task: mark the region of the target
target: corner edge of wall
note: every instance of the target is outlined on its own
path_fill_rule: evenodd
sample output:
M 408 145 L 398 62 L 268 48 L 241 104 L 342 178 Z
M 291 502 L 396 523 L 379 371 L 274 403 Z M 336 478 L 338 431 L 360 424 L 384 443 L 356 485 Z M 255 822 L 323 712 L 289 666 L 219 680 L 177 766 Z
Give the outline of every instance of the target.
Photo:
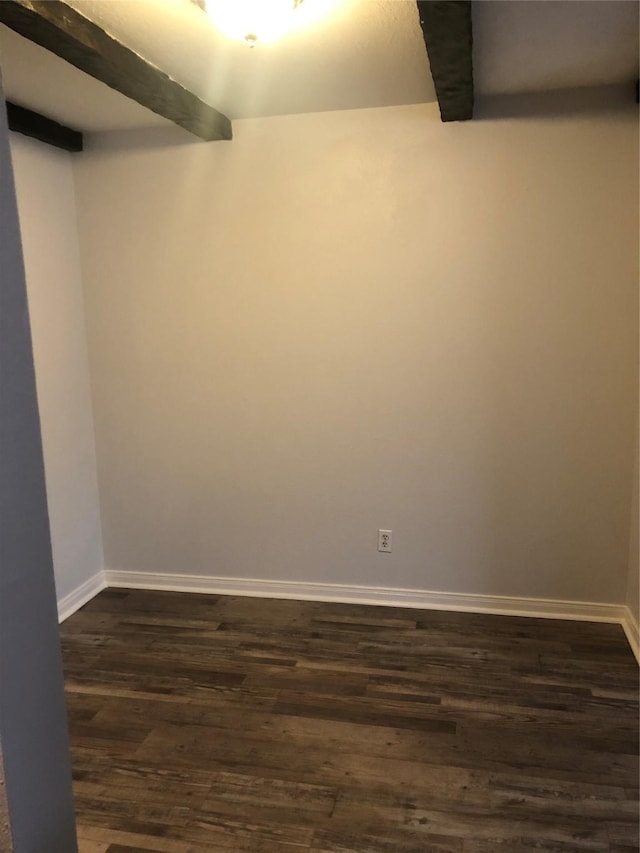
M 97 595 L 101 591 L 107 587 L 107 583 L 104 570 L 101 570 L 90 577 L 64 597 L 58 600 L 58 617 L 59 623 L 63 622 L 84 605 Z
M 621 624 L 634 655 L 640 665 L 640 627 L 634 615 L 629 607 L 625 605 L 624 613 Z

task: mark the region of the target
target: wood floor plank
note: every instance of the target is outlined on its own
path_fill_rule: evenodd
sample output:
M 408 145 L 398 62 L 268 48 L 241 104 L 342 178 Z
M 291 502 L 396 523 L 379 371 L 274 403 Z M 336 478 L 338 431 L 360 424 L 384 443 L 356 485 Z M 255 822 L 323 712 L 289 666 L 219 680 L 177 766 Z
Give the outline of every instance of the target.
M 78 838 L 78 853 L 106 853 L 110 845 L 105 842 L 97 842 Z
M 61 629 L 81 853 L 476 853 L 584 852 L 623 853 L 640 850 L 638 827 L 638 669 L 620 626 L 462 613 L 148 591 L 105 590 L 63 624 Z
M 110 828 L 96 827 L 78 823 L 79 853 L 93 853 L 90 846 L 92 844 L 104 847 L 106 853 L 113 853 L 113 847 L 122 846 L 151 853 L 198 853 L 192 846 L 186 842 L 147 836 L 142 834 L 121 831 Z

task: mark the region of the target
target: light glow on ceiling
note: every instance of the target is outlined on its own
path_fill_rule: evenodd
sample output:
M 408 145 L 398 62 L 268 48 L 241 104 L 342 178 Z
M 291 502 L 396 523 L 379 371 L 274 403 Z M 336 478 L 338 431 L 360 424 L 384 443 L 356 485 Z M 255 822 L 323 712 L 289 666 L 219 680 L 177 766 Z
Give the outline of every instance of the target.
M 337 0 L 279 0 L 206 0 L 205 7 L 208 15 L 216 28 L 229 37 L 246 41 L 250 45 L 272 42 L 289 32 L 307 27 L 328 11 Z

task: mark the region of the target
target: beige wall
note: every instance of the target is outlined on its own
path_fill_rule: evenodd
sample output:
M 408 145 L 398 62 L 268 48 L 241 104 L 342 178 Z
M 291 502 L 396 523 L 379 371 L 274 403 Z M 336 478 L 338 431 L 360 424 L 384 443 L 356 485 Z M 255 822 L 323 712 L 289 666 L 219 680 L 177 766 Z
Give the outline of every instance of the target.
M 122 570 L 361 584 L 622 603 L 626 594 L 637 366 L 637 114 L 441 125 L 435 107 L 419 106 L 235 122 L 233 143 L 175 144 L 138 136 L 116 137 L 75 162 L 107 568 Z M 394 529 L 394 554 L 376 553 L 377 528 Z
M 57 594 L 59 601 L 103 569 L 103 556 L 95 454 L 95 442 L 89 376 L 71 155 L 17 134 L 11 134 L 11 146 L 22 237 L 44 455 L 48 505 Z
M 629 568 L 626 603 L 630 610 L 637 626 L 640 624 L 640 551 L 639 506 L 639 470 L 638 449 L 636 446 L 636 458 L 635 462 L 631 511 L 631 526 L 629 560 Z

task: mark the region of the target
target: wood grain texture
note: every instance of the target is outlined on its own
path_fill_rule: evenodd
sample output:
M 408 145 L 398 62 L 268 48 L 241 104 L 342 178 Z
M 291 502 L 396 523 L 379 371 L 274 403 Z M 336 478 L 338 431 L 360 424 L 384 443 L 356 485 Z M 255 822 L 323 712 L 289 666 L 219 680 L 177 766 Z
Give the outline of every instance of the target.
M 235 853 L 510 853 L 638 850 L 638 669 L 620 626 L 377 607 L 145 591 L 106 590 L 62 625 L 80 853 L 191 853 L 211 851 Z
M 94 78 L 207 141 L 232 139 L 232 131 L 229 119 L 156 67 L 100 28 L 77 11 L 60 0 L 1 0 L 0 5 L 0 22 L 31 41 L 52 52 Z
M 9 129 L 45 143 L 70 152 L 81 152 L 83 148 L 83 134 L 38 113 L 17 104 L 7 101 L 6 106 Z
M 4 769 L 1 748 L 0 751 L 0 850 L 4 853 L 12 853 L 13 849 L 13 844 L 9 816 L 9 812 L 6 793 L 6 787 L 4 773 Z
M 418 12 L 440 110 L 442 122 L 468 120 L 473 117 L 474 93 L 472 51 L 473 42 L 472 29 L 471 0 L 417 0 Z

